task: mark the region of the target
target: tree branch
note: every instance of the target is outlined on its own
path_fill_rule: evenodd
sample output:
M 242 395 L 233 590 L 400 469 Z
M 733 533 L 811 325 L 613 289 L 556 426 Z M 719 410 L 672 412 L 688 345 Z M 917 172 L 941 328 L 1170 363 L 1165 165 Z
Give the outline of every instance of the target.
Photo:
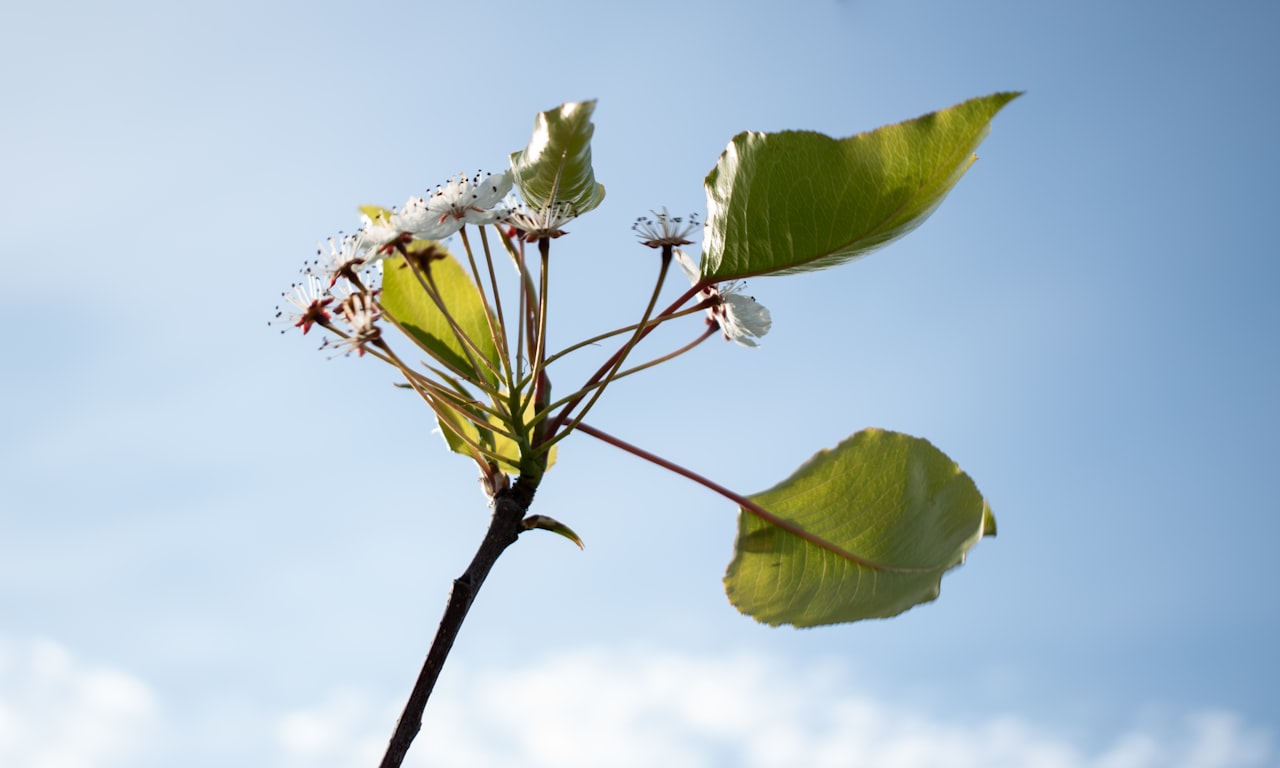
M 380 768 L 400 768 L 411 744 L 421 728 L 424 709 L 463 622 L 479 590 L 496 561 L 505 549 L 516 541 L 523 529 L 522 520 L 532 502 L 537 482 L 521 476 L 511 488 L 502 491 L 496 496 L 490 525 L 473 559 L 462 576 L 454 580 L 445 611 L 427 656 L 380 764 Z

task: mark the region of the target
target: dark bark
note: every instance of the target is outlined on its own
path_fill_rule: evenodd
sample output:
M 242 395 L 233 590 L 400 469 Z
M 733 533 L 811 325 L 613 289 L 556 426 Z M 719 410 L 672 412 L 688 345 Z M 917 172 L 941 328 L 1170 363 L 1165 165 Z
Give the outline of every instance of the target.
M 411 744 L 421 728 L 424 709 L 463 622 L 479 590 L 498 558 L 507 547 L 514 543 L 524 529 L 522 521 L 533 499 L 537 483 L 522 477 L 510 488 L 499 493 L 495 499 L 490 525 L 473 559 L 461 577 L 454 580 L 444 614 L 425 661 L 381 763 L 379 768 L 400 768 Z

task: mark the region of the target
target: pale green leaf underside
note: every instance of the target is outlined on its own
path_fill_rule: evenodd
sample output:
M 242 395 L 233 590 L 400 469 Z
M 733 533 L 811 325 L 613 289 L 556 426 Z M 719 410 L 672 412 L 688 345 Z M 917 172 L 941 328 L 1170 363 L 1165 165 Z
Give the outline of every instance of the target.
M 578 216 L 595 208 L 602 202 L 605 194 L 604 186 L 596 182 L 593 172 L 590 143 L 594 130 L 591 118 L 596 102 L 591 100 L 583 102 L 570 102 L 536 116 L 533 134 L 527 148 L 509 155 L 516 185 L 525 203 L 535 210 L 551 205 L 568 204 Z
M 413 338 L 455 369 L 468 373 L 467 379 L 487 381 L 492 386 L 497 380 L 492 371 L 497 370 L 498 354 L 482 300 L 476 285 L 458 261 L 441 245 L 423 243 L 444 258 L 432 258 L 429 266 L 431 277 L 448 312 L 459 327 L 476 345 L 469 353 L 480 364 L 474 368 L 463 346 L 442 312 L 401 255 L 385 259 L 380 301 L 383 307 Z M 488 360 L 493 368 L 485 367 L 484 359 Z
M 740 511 L 739 534 L 724 583 L 730 600 L 740 611 L 768 624 L 805 627 L 893 616 L 938 596 L 942 573 L 964 561 L 966 553 L 983 535 L 995 535 L 995 519 L 972 481 L 957 465 L 925 439 L 870 428 L 857 433 L 833 449 L 821 451 L 778 486 L 749 498 L 765 509 L 828 543 L 875 565 L 871 567 L 804 540 L 745 511 Z
M 978 98 L 911 120 L 839 140 L 815 132 L 741 133 L 733 139 L 705 180 L 708 216 L 704 242 L 703 277 L 719 281 L 769 274 L 783 274 L 821 269 L 852 260 L 901 236 L 922 223 L 975 160 L 974 151 L 986 135 L 993 116 L 1020 93 L 1006 92 Z

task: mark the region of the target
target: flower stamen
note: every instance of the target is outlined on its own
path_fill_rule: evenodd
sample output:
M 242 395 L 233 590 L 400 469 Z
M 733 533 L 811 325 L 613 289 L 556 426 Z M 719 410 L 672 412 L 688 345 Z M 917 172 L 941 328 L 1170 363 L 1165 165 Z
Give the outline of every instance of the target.
M 337 343 L 337 346 L 346 347 L 348 352 L 355 351 L 358 356 L 364 356 L 367 345 L 381 345 L 381 328 L 376 324 L 382 315 L 375 300 L 374 292 L 361 291 L 350 295 L 340 303 L 338 310 L 351 330 L 351 334 Z
M 533 211 L 523 204 L 511 208 L 504 222 L 515 230 L 515 236 L 527 243 L 532 243 L 545 239 L 555 239 L 567 233 L 561 227 L 578 216 L 572 204 L 565 202 L 545 205 L 537 211 Z
M 315 325 L 328 326 L 332 316 L 327 307 L 334 301 L 334 297 L 327 295 L 320 279 L 312 274 L 306 274 L 304 283 L 296 283 L 290 286 L 290 290 L 281 295 L 298 311 L 289 311 L 278 306 L 275 316 L 276 320 L 288 322 L 291 327 L 301 328 L 304 335 Z M 287 330 L 282 328 L 281 334 Z
M 690 214 L 687 223 L 683 217 L 671 217 L 664 206 L 661 212 L 651 211 L 655 218 L 639 217 L 631 228 L 641 240 L 642 244 L 652 248 L 674 247 L 694 243 L 687 237 L 701 226 L 696 214 Z

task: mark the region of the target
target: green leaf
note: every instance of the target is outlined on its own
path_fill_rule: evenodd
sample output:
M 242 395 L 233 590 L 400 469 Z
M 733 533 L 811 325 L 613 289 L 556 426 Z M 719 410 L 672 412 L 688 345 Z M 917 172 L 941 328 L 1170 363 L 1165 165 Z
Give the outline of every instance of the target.
M 708 215 L 702 267 L 703 278 L 720 281 L 752 276 L 817 270 L 850 261 L 903 235 L 924 221 L 977 158 L 973 152 L 987 134 L 991 118 L 1020 93 L 1006 92 L 978 98 L 912 120 L 839 140 L 814 132 L 792 131 L 777 133 L 744 132 L 735 137 L 705 180 Z
M 577 545 L 580 550 L 586 549 L 580 537 L 571 528 L 555 519 L 544 515 L 532 515 L 522 519 L 522 525 L 525 530 L 541 529 L 551 531 L 568 539 Z
M 594 129 L 591 117 L 596 101 L 571 102 L 541 113 L 536 118 L 532 137 L 526 149 L 510 154 L 510 160 L 516 185 L 525 203 L 535 210 L 567 203 L 578 216 L 600 205 L 605 195 L 605 187 L 595 181 L 592 166 L 590 142 Z
M 734 555 L 724 579 L 729 600 L 741 611 L 767 624 L 805 627 L 893 616 L 938 596 L 943 573 L 963 562 L 969 549 L 983 536 L 995 534 L 995 517 L 971 480 L 954 462 L 924 439 L 876 429 L 860 431 L 833 449 L 819 452 L 783 483 L 748 499 L 782 520 L 790 530 L 767 521 L 743 507 Z
M 403 257 L 399 255 L 385 259 L 380 300 L 382 306 L 418 344 L 474 382 L 485 382 L 492 388 L 496 386 L 499 357 L 479 290 L 462 266 L 441 244 L 427 241 L 414 241 L 409 244 L 410 255 L 419 266 L 419 272 L 428 269 L 444 305 L 460 330 L 475 343 L 475 348 L 466 347 Z M 488 360 L 492 367 L 487 366 L 480 360 Z M 479 364 L 472 366 L 473 357 Z

